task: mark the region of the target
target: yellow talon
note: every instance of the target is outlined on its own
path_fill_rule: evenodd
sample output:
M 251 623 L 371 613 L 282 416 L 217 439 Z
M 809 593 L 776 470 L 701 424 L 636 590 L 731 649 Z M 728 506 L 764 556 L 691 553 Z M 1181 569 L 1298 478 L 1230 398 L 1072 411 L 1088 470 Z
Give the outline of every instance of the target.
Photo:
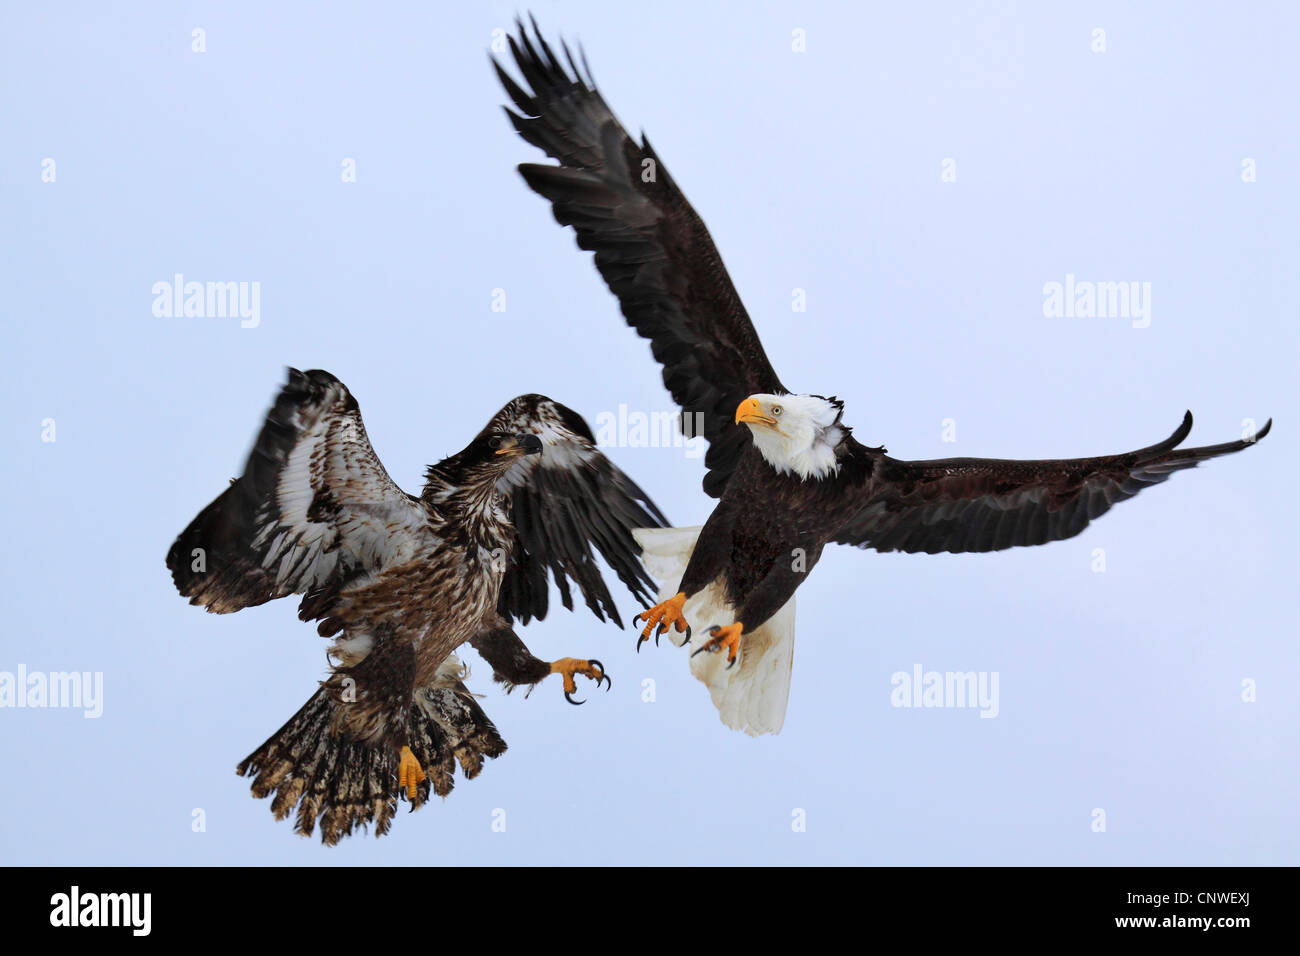
M 683 607 L 686 601 L 685 592 L 678 592 L 675 596 L 654 606 L 633 618 L 633 623 L 642 618 L 647 622 L 637 642 L 638 653 L 642 643 L 649 639 L 653 629 L 657 646 L 660 637 L 674 626 L 679 633 L 684 631 L 686 635 L 686 642 L 690 643 L 691 629 L 683 614 Z
M 612 686 L 612 681 L 604 671 L 603 663 L 595 659 L 587 660 L 571 658 L 562 658 L 550 664 L 550 672 L 562 674 L 565 697 L 572 704 L 579 705 L 586 702 L 574 700 L 571 694 L 576 693 L 577 687 L 574 675 L 579 674 L 596 680 L 598 687 L 603 680 L 606 684 L 606 691 Z
M 428 779 L 418 760 L 408 746 L 402 746 L 398 774 L 399 788 L 405 789 L 409 800 L 414 801 L 417 795 L 418 784 Z
M 704 651 L 718 652 L 724 647 L 728 649 L 728 669 L 734 665 L 738 657 L 740 642 L 743 631 L 743 623 L 736 622 L 727 626 L 714 626 L 709 629 L 710 639 L 698 649 L 692 653 L 692 657 Z

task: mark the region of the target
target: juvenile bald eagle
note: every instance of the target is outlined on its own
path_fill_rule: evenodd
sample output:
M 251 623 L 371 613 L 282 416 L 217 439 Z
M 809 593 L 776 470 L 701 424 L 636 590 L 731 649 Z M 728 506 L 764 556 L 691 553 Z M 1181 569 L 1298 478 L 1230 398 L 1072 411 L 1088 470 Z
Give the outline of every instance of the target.
M 465 686 L 456 648 L 470 642 L 508 687 L 533 684 L 560 673 L 566 698 L 574 703 L 577 675 L 610 685 L 600 661 L 567 658 L 546 662 L 534 657 L 511 628 L 512 619 L 546 616 L 549 570 L 571 610 L 570 578 L 598 618 L 622 622 L 593 558 L 593 544 L 644 608 L 654 584 L 640 565 L 631 529 L 667 523 L 639 487 L 597 451 L 592 434 L 580 415 L 542 395 L 523 395 L 506 404 L 464 450 L 430 467 L 421 496 L 408 495 L 392 481 L 369 443 L 356 400 L 328 371 L 290 371 L 246 462 L 245 471 L 182 532 L 166 556 L 178 592 L 215 613 L 229 613 L 291 594 L 302 594 L 299 618 L 319 621 L 318 633 L 331 639 L 332 673 L 296 715 L 237 767 L 259 798 L 276 792 L 271 811 L 281 820 L 297 808 L 296 831 L 308 836 L 318 820 L 327 845 L 369 822 L 385 834 L 402 794 L 414 808 L 451 790 L 457 760 L 468 779 L 507 746 Z
M 590 252 L 630 326 L 650 341 L 666 387 L 692 423 L 702 420 L 708 446 L 704 491 L 720 500 L 703 527 L 639 532 L 647 567 L 665 585 L 638 642 L 667 633 L 678 643 L 691 643 L 690 620 L 712 625 L 692 656 L 692 670 L 708 685 L 725 724 L 755 734 L 779 731 L 785 715 L 793 650 L 794 593 L 831 541 L 884 552 L 984 552 L 1071 538 L 1116 503 L 1200 461 L 1241 450 L 1268 433 L 1271 422 L 1246 440 L 1198 448 L 1178 448 L 1191 429 L 1191 413 L 1168 439 L 1133 452 L 1072 460 L 1024 461 L 968 458 L 906 462 L 859 443 L 843 420 L 843 402 L 813 394 L 792 394 L 778 378 L 704 224 L 644 137 L 639 144 L 629 136 L 597 91 L 585 62 L 580 70 L 566 46 L 562 63 L 534 25 L 532 38 L 522 25 L 509 44 L 527 90 L 494 61 L 497 75 L 518 111 L 505 110 L 520 136 L 559 163 L 518 167 L 528 186 L 551 202 L 557 222 L 575 227 L 579 247 Z

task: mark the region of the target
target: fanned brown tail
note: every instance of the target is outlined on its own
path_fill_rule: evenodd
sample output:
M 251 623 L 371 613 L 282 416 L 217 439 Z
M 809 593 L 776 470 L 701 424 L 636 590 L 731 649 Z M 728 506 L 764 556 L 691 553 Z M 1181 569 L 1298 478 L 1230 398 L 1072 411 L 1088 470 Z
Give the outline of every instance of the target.
M 297 809 L 294 831 L 310 837 L 319 819 L 322 843 L 333 845 L 356 828 L 374 824 L 376 837 L 388 833 L 401 795 L 397 782 L 399 751 L 385 743 L 360 743 L 339 730 L 338 713 L 349 704 L 336 702 L 324 685 L 282 728 L 237 766 L 237 774 L 252 777 L 251 793 L 259 799 L 275 794 L 270 808 L 276 819 L 284 819 Z M 486 714 L 460 683 L 453 688 L 418 688 L 410 712 L 409 745 L 428 778 L 419 784 L 412 811 L 427 802 L 431 791 L 444 797 L 452 790 L 457 760 L 468 780 L 480 773 L 484 757 L 497 757 L 507 746 Z

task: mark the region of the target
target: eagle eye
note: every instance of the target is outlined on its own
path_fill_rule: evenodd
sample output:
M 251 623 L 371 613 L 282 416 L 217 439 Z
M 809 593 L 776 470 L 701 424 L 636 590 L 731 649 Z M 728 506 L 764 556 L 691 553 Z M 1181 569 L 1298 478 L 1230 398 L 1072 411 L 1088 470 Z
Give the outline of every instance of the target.
M 782 407 L 779 405 L 772 405 L 771 408 L 771 414 L 775 417 L 779 417 L 782 413 Z
M 488 443 L 490 448 L 494 449 L 499 449 L 502 443 L 502 438 L 499 436 L 493 436 Z

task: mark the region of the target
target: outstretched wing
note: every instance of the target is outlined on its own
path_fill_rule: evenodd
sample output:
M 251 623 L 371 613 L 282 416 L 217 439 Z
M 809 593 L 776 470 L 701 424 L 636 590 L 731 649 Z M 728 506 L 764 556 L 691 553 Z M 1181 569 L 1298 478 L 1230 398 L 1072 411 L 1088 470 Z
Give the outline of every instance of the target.
M 592 432 L 579 414 L 545 396 L 532 394 L 517 397 L 498 413 L 489 429 L 507 422 L 510 431 L 536 434 L 543 442 L 542 454 L 522 458 L 503 479 L 517 538 L 510 566 L 502 585 L 498 610 L 508 621 L 517 615 L 526 624 L 532 618 L 544 619 L 548 606 L 547 570 L 555 579 L 564 607 L 574 608 L 569 582 L 577 584 L 587 606 L 603 621 L 607 615 L 621 627 L 622 620 L 601 575 L 593 547 L 644 607 L 656 588 L 640 563 L 641 550 L 631 534 L 634 528 L 666 526 L 667 521 L 645 492 L 597 449 Z
M 308 593 L 301 612 L 304 619 L 312 618 L 340 584 L 412 559 L 434 540 L 423 509 L 391 480 L 369 442 L 356 401 L 342 382 L 327 372 L 289 370 L 287 384 L 281 389 L 254 444 L 243 473 L 182 532 L 166 556 L 178 592 L 211 611 L 224 614 L 294 593 Z
M 538 33 L 535 44 L 520 23 L 520 40 L 510 39 L 513 56 L 531 92 L 522 88 L 494 61 L 499 79 L 522 114 L 506 111 L 519 135 L 560 162 L 560 166 L 525 164 L 518 168 L 530 187 L 552 202 L 556 220 L 576 229 L 579 247 L 594 252 L 597 268 L 619 301 L 626 320 L 641 336 L 651 340 L 653 356 L 663 365 L 663 381 L 684 412 L 684 431 L 707 438 L 705 492 L 718 498 L 750 438 L 747 428 L 734 425 L 735 408 L 752 393 L 786 393 L 763 350 L 757 334 L 707 230 L 644 137 L 639 145 L 629 136 L 597 92 L 588 72 L 586 80 L 564 47 L 572 77 Z
M 1164 442 L 1125 454 L 1081 459 L 1030 461 L 964 458 L 928 461 L 899 461 L 858 446 L 854 452 L 873 455 L 877 458 L 869 497 L 859 512 L 833 537 L 834 541 L 885 552 L 984 552 L 1044 543 L 1075 536 L 1116 503 L 1132 497 L 1145 488 L 1165 481 L 1173 472 L 1196 466 L 1199 462 L 1243 450 L 1254 442 L 1244 440 L 1197 448 L 1176 448 L 1190 433 L 1192 417 L 1189 411 L 1178 429 Z M 1271 428 L 1271 418 L 1253 439 L 1263 438 Z

